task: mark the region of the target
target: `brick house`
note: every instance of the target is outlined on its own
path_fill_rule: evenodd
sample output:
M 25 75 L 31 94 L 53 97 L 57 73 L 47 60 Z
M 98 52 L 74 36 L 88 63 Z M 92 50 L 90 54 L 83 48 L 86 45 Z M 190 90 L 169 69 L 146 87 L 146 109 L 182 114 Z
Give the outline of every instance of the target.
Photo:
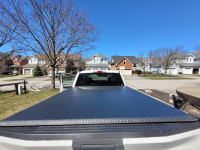
M 133 73 L 134 67 L 136 67 L 137 61 L 137 60 L 135 56 L 112 56 L 111 61 L 111 70 L 120 70 L 123 75 L 132 75 Z
M 77 72 L 77 70 L 82 70 L 83 68 L 84 62 L 83 62 L 81 54 L 68 54 L 66 61 L 56 68 L 55 71 L 57 73 L 62 73 Z M 59 57 L 58 64 L 64 60 L 66 56 L 66 54 L 65 53 L 61 53 Z M 49 75 L 51 75 L 51 69 L 49 66 Z
M 26 65 L 27 63 L 28 65 L 28 57 L 27 56 L 17 55 L 13 55 L 12 57 L 11 55 L 11 60 L 12 64 L 9 68 L 9 71 L 12 73 L 22 73 L 23 69 L 22 66 Z
M 10 60 L 11 54 L 5 53 L 0 52 L 0 73 L 9 73 L 9 66 L 12 65 L 11 61 Z

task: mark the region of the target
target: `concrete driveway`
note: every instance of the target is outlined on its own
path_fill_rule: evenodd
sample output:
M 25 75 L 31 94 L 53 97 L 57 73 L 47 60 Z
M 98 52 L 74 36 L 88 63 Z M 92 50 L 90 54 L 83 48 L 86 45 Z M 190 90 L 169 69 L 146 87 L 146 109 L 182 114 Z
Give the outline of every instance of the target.
M 126 85 L 134 89 L 155 89 L 171 94 L 176 94 L 176 88 L 180 86 L 200 86 L 200 77 L 194 76 L 190 76 L 188 75 L 187 77 L 192 77 L 195 79 L 191 80 L 152 80 L 137 76 L 138 75 L 135 75 L 131 76 L 125 77 Z M 185 77 L 187 76 L 183 76 Z

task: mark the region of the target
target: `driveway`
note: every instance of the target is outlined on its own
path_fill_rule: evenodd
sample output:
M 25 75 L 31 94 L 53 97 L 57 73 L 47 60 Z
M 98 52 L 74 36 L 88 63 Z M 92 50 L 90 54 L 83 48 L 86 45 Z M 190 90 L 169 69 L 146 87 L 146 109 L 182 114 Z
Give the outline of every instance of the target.
M 189 75 L 186 77 L 193 77 L 196 79 L 190 80 L 152 80 L 137 76 L 138 75 L 135 75 L 131 76 L 125 77 L 125 81 L 127 85 L 128 86 L 134 89 L 154 89 L 158 90 L 171 94 L 176 94 L 176 88 L 180 86 L 200 86 L 200 77 L 189 76 Z
M 28 82 L 27 87 L 28 90 L 33 91 L 37 91 L 51 88 L 51 82 L 49 76 L 45 76 L 34 78 L 28 78 L 26 77 L 30 77 L 31 76 L 20 75 L 18 76 L 8 77 L 4 78 L 0 78 L 0 84 L 16 83 L 21 82 L 25 79 L 23 78 L 27 78 L 27 79 L 24 80 L 27 82 Z M 5 91 L 14 90 L 14 85 L 10 86 L 8 86 L 0 87 L 1 92 L 2 91 Z M 56 81 L 56 88 L 59 88 L 59 81 Z M 6 81 L 8 80 L 17 80 L 15 81 Z M 23 80 L 20 80 L 21 79 Z

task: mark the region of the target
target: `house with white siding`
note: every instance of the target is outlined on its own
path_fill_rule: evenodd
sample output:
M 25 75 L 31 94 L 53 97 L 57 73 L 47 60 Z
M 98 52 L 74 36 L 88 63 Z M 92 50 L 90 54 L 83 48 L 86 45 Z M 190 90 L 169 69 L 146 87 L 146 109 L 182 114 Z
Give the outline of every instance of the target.
M 42 57 L 41 55 L 31 55 L 28 59 L 28 64 L 23 66 L 23 75 L 33 75 L 33 70 L 37 65 L 37 63 L 40 67 L 44 75 L 47 71 L 47 67 L 46 63 Z
M 86 63 L 85 64 L 86 70 L 108 70 L 109 66 L 108 62 L 108 58 L 103 55 L 99 53 L 99 54 L 92 55 L 92 56 L 86 59 Z
M 192 54 L 177 54 L 174 59 L 173 65 L 170 66 L 167 71 L 167 74 L 177 75 L 178 74 L 200 74 L 200 62 L 199 64 L 197 60 L 196 62 L 195 56 Z M 157 61 L 157 63 L 154 63 L 151 70 L 153 71 L 151 72 L 155 72 L 160 74 L 164 74 L 165 72 L 165 70 L 163 66 L 162 66 L 160 61 Z

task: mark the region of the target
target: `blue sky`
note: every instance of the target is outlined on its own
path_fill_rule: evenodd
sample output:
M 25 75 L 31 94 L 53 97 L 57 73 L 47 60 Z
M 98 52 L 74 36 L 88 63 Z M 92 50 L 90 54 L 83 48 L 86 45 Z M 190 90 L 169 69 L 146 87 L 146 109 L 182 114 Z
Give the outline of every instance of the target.
M 148 51 L 156 49 L 162 47 L 167 47 L 184 46 L 184 49 L 188 50 L 193 52 L 196 44 L 200 44 L 200 0 L 76 0 L 78 7 L 88 10 L 89 15 L 91 22 L 95 24 L 100 31 L 100 40 L 96 43 L 97 49 L 89 54 L 101 53 L 109 58 L 113 55 L 131 55 L 138 56 L 140 51 L 144 51 L 148 54 Z
M 101 53 L 109 58 L 113 55 L 119 55 L 138 56 L 140 51 L 145 51 L 148 55 L 148 51 L 156 49 L 162 47 L 167 47 L 184 46 L 184 49 L 194 53 L 194 48 L 196 44 L 200 44 L 200 0 L 76 0 L 78 8 L 80 8 L 88 10 L 89 15 L 91 23 L 95 23 L 100 32 L 100 39 L 96 43 L 96 50 L 89 53 L 85 53 L 83 57 L 88 57 L 96 53 Z M 9 49 L 5 45 L 2 49 Z

